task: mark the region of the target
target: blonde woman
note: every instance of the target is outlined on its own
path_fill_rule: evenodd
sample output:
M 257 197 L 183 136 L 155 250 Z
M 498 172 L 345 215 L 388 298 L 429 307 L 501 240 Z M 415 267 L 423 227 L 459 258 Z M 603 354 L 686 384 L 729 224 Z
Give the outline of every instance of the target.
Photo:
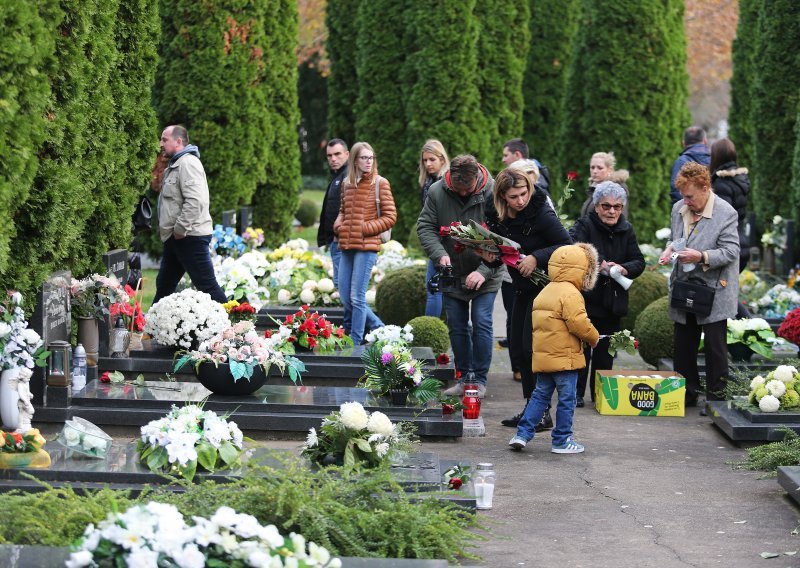
M 363 339 L 367 321 L 371 320 L 371 327 L 379 327 L 383 325 L 366 304 L 366 296 L 371 270 L 375 263 L 381 244 L 380 234 L 392 228 L 396 222 L 397 216 L 389 182 L 378 174 L 378 162 L 373 148 L 367 142 L 357 142 L 351 149 L 348 161 L 348 173 L 343 187 L 339 214 L 334 224 L 334 232 L 338 238 L 339 248 L 342 254 L 339 267 L 339 289 L 345 312 L 344 326 L 356 345 L 360 345 Z
M 421 150 L 419 168 L 419 181 L 421 189 L 421 200 L 424 207 L 428 191 L 432 184 L 440 179 L 449 166 L 449 159 L 441 141 L 430 139 L 425 142 Z M 432 293 L 428 290 L 427 297 L 425 315 L 429 316 L 440 317 L 442 310 L 442 292 Z M 426 283 L 436 274 L 436 266 L 430 259 L 427 264 Z
M 581 208 L 580 216 L 584 217 L 589 213 L 594 210 L 594 206 L 592 196 L 597 185 L 605 181 L 612 181 L 622 186 L 626 193 L 630 193 L 626 184 L 629 177 L 629 171 L 622 169 L 616 170 L 616 159 L 613 152 L 597 152 L 591 156 L 590 165 L 589 185 L 587 189 L 587 198 Z M 627 218 L 628 214 L 627 199 L 623 213 Z

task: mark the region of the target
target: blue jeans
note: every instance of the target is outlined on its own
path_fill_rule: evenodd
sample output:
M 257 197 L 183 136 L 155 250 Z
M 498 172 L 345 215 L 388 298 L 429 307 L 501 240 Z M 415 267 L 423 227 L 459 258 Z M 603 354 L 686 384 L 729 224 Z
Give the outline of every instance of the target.
M 344 326 L 356 346 L 362 343 L 365 332 L 365 328 L 368 324 L 371 328 L 382 327 L 383 323 L 366 304 L 366 293 L 369 283 L 371 270 L 377 259 L 377 252 L 354 250 L 342 250 L 339 265 L 339 289 L 345 312 L 344 321 Z
M 441 292 L 435 293 L 428 292 L 426 287 L 427 296 L 425 312 L 426 316 L 440 317 L 442 312 L 442 307 L 443 301 Z M 437 272 L 436 270 L 436 266 L 432 260 L 429 260 L 427 266 L 425 279 L 426 285 Z
M 338 241 L 335 240 L 330 243 L 329 248 L 329 252 L 332 260 L 333 270 L 333 280 L 335 288 L 338 290 L 339 286 L 338 281 L 339 269 L 339 265 L 341 257 L 341 252 L 338 247 Z
M 572 435 L 573 417 L 576 401 L 577 371 L 562 371 L 551 373 L 537 373 L 535 390 L 518 425 L 517 435 L 527 441 L 533 439 L 535 434 L 535 427 L 541 420 L 545 411 L 550 404 L 554 390 L 558 390 L 558 401 L 555 427 L 552 432 L 552 442 L 553 446 L 564 444 Z
M 226 303 L 227 298 L 224 292 L 217 282 L 211 260 L 209 247 L 211 235 L 204 236 L 187 236 L 180 240 L 170 237 L 163 245 L 164 249 L 156 282 L 156 293 L 153 303 L 175 292 L 177 286 L 184 274 L 188 273 L 194 286 L 200 291 L 208 293 L 214 301 Z
M 443 303 L 446 310 L 449 333 L 454 355 L 456 368 L 465 376 L 470 372 L 474 373 L 476 383 L 485 385 L 492 357 L 493 343 L 493 331 L 492 322 L 493 308 L 496 292 L 488 292 L 476 296 L 470 301 L 461 300 L 447 294 L 443 294 Z M 470 318 L 472 323 L 471 333 L 469 328 Z

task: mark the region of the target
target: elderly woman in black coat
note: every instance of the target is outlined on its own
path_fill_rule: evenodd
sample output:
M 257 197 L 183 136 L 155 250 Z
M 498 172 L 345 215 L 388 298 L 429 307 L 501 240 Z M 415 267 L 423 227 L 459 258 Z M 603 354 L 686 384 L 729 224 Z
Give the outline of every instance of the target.
M 571 227 L 570 234 L 574 241 L 592 244 L 597 249 L 601 263 L 600 274 L 597 284 L 593 290 L 584 293 L 587 312 L 592 322 L 601 335 L 609 335 L 621 329 L 620 320 L 628 312 L 628 291 L 611 276 L 617 272 L 626 278 L 634 279 L 644 271 L 645 261 L 638 244 L 634 229 L 626 219 L 623 210 L 627 203 L 627 193 L 621 185 L 611 181 L 604 181 L 596 186 L 592 196 L 593 207 Z M 579 372 L 577 390 L 577 406 L 582 408 L 588 373 L 597 369 L 612 369 L 613 357 L 608 353 L 609 339 L 604 337 L 593 351 L 587 347 L 584 352 L 587 366 Z M 594 402 L 594 375 L 589 379 L 591 397 Z
M 529 278 L 536 267 L 546 273 L 548 260 L 555 249 L 572 242 L 568 233 L 561 223 L 543 191 L 536 189 L 537 172 L 527 173 L 512 166 L 499 173 L 495 181 L 493 196 L 493 207 L 486 207 L 486 222 L 492 231 L 518 243 L 525 258 L 515 267 L 508 268 L 514 285 L 515 300 L 511 318 L 511 356 L 522 375 L 523 396 L 527 405 L 535 387 L 535 376 L 532 370 L 532 339 L 531 324 L 532 302 L 542 288 L 534 284 Z M 550 414 L 546 412 L 537 430 L 552 428 L 553 424 Z M 520 414 L 502 421 L 505 426 L 516 427 L 525 407 Z

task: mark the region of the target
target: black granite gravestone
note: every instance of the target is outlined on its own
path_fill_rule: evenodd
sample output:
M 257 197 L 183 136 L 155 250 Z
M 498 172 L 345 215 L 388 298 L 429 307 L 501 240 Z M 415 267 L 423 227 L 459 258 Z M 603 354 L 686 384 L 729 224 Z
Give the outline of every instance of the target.
M 42 338 L 46 345 L 52 341 L 65 341 L 69 342 L 71 329 L 71 309 L 69 288 L 71 283 L 71 271 L 59 271 L 51 274 L 49 278 L 43 283 L 37 294 L 37 304 L 29 324 Z M 43 405 L 45 388 L 45 368 L 36 367 L 30 382 L 34 405 Z
M 254 209 L 250 206 L 245 206 L 240 208 L 239 214 L 238 225 L 238 233 L 242 235 L 248 227 L 252 227 L 253 219 L 252 214 Z
M 227 210 L 222 212 L 222 219 L 221 223 L 224 228 L 231 227 L 235 230 L 237 227 L 237 214 L 235 210 Z
M 116 277 L 119 282 L 124 286 L 127 281 L 128 275 L 128 253 L 127 249 L 114 249 L 103 254 L 102 256 L 107 275 Z M 109 317 L 104 317 L 99 323 L 99 356 L 104 357 L 109 356 L 109 333 L 114 323 Z M 93 367 L 93 372 L 87 379 L 95 378 L 96 367 Z

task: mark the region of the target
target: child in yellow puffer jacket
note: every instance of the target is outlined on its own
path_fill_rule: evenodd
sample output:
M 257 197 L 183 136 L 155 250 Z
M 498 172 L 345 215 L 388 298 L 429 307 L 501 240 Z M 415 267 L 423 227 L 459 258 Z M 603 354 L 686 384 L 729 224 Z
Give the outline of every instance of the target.
M 592 290 L 597 280 L 599 268 L 598 254 L 592 245 L 581 243 L 561 247 L 555 250 L 547 264 L 550 281 L 533 302 L 533 370 L 537 375 L 536 388 L 519 423 L 516 435 L 510 440 L 509 445 L 513 450 L 522 450 L 535 435 L 535 427 L 541 419 L 551 400 L 554 390 L 558 390 L 558 402 L 555 427 L 552 432 L 552 452 L 566 454 L 583 452 L 585 447 L 573 439 L 573 416 L 576 400 L 577 371 L 585 366 L 585 361 L 581 341 L 595 347 L 599 341 L 599 333 L 588 318 L 581 290 Z

